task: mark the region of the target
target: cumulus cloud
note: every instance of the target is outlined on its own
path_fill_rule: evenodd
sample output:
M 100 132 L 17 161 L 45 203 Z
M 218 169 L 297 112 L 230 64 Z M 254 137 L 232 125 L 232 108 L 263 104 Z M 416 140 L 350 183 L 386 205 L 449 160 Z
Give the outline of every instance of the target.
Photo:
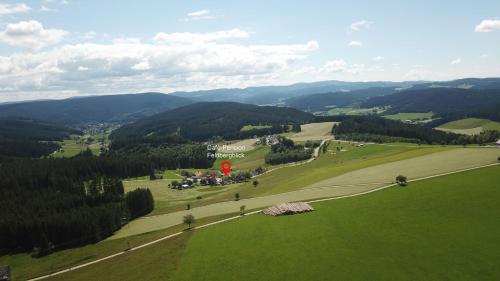
M 187 16 L 184 20 L 188 21 L 191 20 L 202 20 L 213 19 L 214 17 L 210 11 L 208 10 L 197 10 L 199 11 L 194 11 L 187 14 Z
M 26 48 L 34 50 L 40 49 L 46 46 L 58 43 L 67 33 L 66 31 L 58 29 L 45 29 L 42 24 L 34 20 L 22 21 L 18 23 L 8 24 L 4 30 L 0 32 L 0 41 L 8 44 L 14 46 Z
M 31 7 L 23 3 L 13 4 L 6 4 L 0 3 L 0 15 L 6 15 L 20 13 L 25 13 L 31 10 Z
M 353 47 L 359 47 L 363 46 L 363 43 L 359 41 L 352 41 L 348 43 L 348 46 Z
M 453 60 L 449 63 L 453 65 L 459 64 L 463 61 L 462 60 L 461 58 L 457 58 Z
M 350 29 L 354 31 L 361 31 L 362 29 L 366 29 L 370 28 L 370 27 L 373 23 L 373 22 L 365 20 L 361 20 L 356 22 L 355 22 L 350 25 Z
M 373 58 L 372 59 L 372 60 L 377 61 L 381 61 L 385 59 L 385 57 L 381 56 L 377 56 Z
M 500 20 L 492 20 L 488 19 L 490 20 L 484 20 L 475 27 L 475 32 L 484 32 L 482 33 L 491 32 L 496 30 L 500 30 Z
M 49 50 L 32 53 L 17 53 L 10 56 L 0 56 L 0 85 L 9 85 L 0 89 L 4 96 L 25 93 L 27 97 L 34 92 L 43 92 L 45 97 L 53 97 L 57 93 L 73 93 L 77 92 L 91 94 L 108 93 L 118 93 L 149 90 L 165 91 L 198 89 L 220 87 L 239 87 L 265 83 L 278 78 L 281 73 L 286 73 L 292 69 L 292 65 L 307 58 L 308 54 L 318 49 L 319 45 L 315 40 L 302 44 L 278 45 L 260 45 L 220 44 L 216 42 L 204 42 L 193 44 L 150 44 L 135 40 L 120 39 L 108 44 L 94 44 L 90 43 L 59 46 Z
M 188 43 L 190 44 L 195 43 L 199 43 L 211 41 L 215 41 L 224 39 L 239 38 L 245 38 L 249 37 L 251 33 L 246 31 L 241 30 L 236 28 L 237 29 L 233 29 L 213 32 L 201 33 L 179 32 L 181 33 L 165 33 L 161 32 L 156 34 L 153 39 L 157 43 L 161 44 L 174 43 Z

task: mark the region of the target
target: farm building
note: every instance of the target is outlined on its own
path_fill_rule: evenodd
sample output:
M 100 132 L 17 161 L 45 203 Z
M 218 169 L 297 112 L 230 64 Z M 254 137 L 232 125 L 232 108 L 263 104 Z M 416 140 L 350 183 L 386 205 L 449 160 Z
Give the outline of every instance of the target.
M 0 281 L 9 281 L 11 280 L 11 276 L 10 267 L 8 266 L 0 266 Z
M 309 212 L 314 210 L 315 209 L 308 204 L 303 202 L 297 202 L 295 203 L 284 203 L 273 206 L 262 210 L 263 213 L 267 215 L 277 216 L 282 215 L 288 215 L 300 213 Z

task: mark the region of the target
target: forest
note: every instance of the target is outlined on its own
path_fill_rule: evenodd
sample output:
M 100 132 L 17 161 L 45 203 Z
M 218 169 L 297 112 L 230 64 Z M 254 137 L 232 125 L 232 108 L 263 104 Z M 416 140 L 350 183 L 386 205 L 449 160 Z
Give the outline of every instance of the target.
M 229 102 L 200 102 L 155 115 L 124 126 L 114 131 L 111 136 L 114 139 L 132 138 L 143 136 L 158 136 L 177 135 L 189 140 L 196 141 L 204 141 L 215 136 L 231 138 L 235 138 L 250 133 L 240 132 L 240 129 L 246 125 L 273 125 L 302 124 L 310 121 L 314 119 L 313 115 L 292 108 L 268 106 L 259 106 Z M 254 131 L 255 132 L 264 133 L 267 131 Z
M 439 131 L 422 125 L 406 124 L 398 121 L 376 116 L 342 116 L 337 118 L 341 123 L 333 127 L 332 132 L 335 136 L 341 139 L 359 141 L 382 142 L 407 142 L 433 144 L 463 144 L 461 145 L 476 143 L 483 144 L 496 141 L 500 136 L 500 132 L 494 131 L 485 132 L 479 135 L 473 136 L 469 136 L 461 135 Z
M 305 149 L 303 145 L 297 145 L 290 139 L 285 138 L 280 136 L 279 139 L 280 142 L 271 146 L 271 150 L 265 157 L 265 162 L 268 164 L 275 165 L 306 160 L 310 158 L 312 153 L 312 149 Z
M 130 220 L 149 213 L 153 208 L 154 201 L 149 189 L 140 189 L 124 194 L 121 179 L 151 174 L 156 170 L 183 168 L 207 168 L 212 166 L 214 160 L 206 157 L 206 147 L 200 144 L 188 143 L 178 138 L 156 139 L 145 138 L 141 140 L 121 141 L 113 144 L 109 151 L 100 156 L 93 156 L 88 150 L 73 158 L 19 159 L 3 163 L 0 172 L 0 206 L 0 253 L 31 252 L 34 257 L 42 256 L 57 250 L 99 241 L 109 236 Z

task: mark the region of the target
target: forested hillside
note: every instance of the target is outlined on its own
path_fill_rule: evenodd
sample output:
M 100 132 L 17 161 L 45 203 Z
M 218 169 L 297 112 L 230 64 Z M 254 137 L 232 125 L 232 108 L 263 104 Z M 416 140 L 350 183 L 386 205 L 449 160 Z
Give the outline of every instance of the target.
M 115 139 L 148 136 L 163 136 L 175 134 L 187 139 L 199 141 L 208 139 L 212 137 L 217 136 L 232 138 L 237 138 L 242 127 L 246 125 L 276 125 L 304 123 L 314 119 L 314 115 L 290 108 L 266 106 L 257 106 L 253 105 L 229 102 L 202 102 L 183 107 L 143 119 L 115 130 L 111 137 Z M 251 135 L 253 131 L 241 132 Z
M 12 157 L 21 157 L 36 158 L 50 154 L 61 146 L 53 141 L 61 141 L 71 134 L 79 134 L 82 132 L 65 127 L 42 121 L 18 118 L 0 118 L 0 163 Z
M 19 103 L 0 105 L 0 116 L 8 116 L 23 117 L 50 121 L 56 123 L 68 124 L 72 125 L 76 124 L 98 122 L 124 122 L 136 120 L 146 116 L 150 116 L 160 112 L 186 105 L 192 103 L 189 99 L 158 93 L 146 93 L 140 94 L 115 95 L 75 98 L 60 100 L 54 100 L 36 101 Z
M 333 106 L 336 107 L 345 107 L 357 105 L 371 97 L 388 95 L 395 92 L 395 88 L 367 88 L 369 89 L 364 89 L 345 92 L 334 92 L 313 94 L 291 98 L 285 100 L 285 105 L 291 107 L 311 112 L 324 111 L 329 107 Z
M 433 89 L 413 90 L 408 90 L 390 95 L 378 97 L 374 97 L 362 103 L 362 107 L 391 106 L 384 114 L 389 114 L 403 112 L 434 112 L 438 117 L 442 117 L 444 122 L 451 121 L 448 119 L 457 119 L 465 117 L 477 117 L 500 121 L 500 89 L 478 90 L 451 88 L 431 88 Z
M 383 142 L 408 142 L 432 144 L 463 144 L 461 145 L 476 143 L 483 144 L 496 141 L 500 136 L 500 132 L 496 131 L 490 131 L 474 136 L 467 136 L 444 132 L 420 125 L 407 124 L 397 121 L 375 116 L 341 116 L 337 117 L 329 117 L 334 120 L 342 122 L 338 125 L 334 126 L 332 132 L 337 138 L 342 139 L 358 141 L 365 141 L 382 143 Z

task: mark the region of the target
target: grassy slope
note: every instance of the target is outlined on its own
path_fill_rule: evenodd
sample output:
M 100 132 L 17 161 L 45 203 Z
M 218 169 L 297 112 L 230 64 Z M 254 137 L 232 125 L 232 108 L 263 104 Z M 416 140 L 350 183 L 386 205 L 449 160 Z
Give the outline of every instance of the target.
M 167 272 L 174 271 L 173 267 L 177 265 L 178 255 L 182 253 L 188 235 L 184 235 L 175 239 L 162 242 L 152 247 L 147 247 L 128 255 L 121 256 L 117 258 L 78 270 L 73 273 L 67 273 L 47 280 L 168 280 L 168 278 L 157 278 L 157 276 L 169 276 Z M 120 239 L 104 240 L 98 243 L 76 248 L 60 251 L 42 258 L 32 259 L 29 254 L 21 254 L 0 256 L 0 265 L 10 265 L 14 280 L 23 280 L 47 274 L 73 266 L 101 258 L 124 250 L 128 248 L 137 246 L 185 229 L 185 225 L 178 225 L 168 229 L 152 232 Z M 221 216 L 211 217 L 197 220 L 193 226 L 205 224 L 236 215 L 234 213 Z M 140 269 L 136 266 L 147 267 L 146 263 L 152 266 L 146 269 Z M 108 275 L 108 270 L 113 273 Z M 138 278 L 142 276 L 147 279 Z M 126 276 L 121 275 L 122 271 Z M 146 264 L 141 263 L 143 260 Z
M 470 129 L 480 127 L 484 130 L 500 130 L 500 122 L 497 122 L 486 119 L 472 118 L 466 118 L 468 119 L 463 119 L 455 121 L 449 122 L 440 126 L 439 128 L 448 129 Z
M 394 120 L 411 120 L 424 119 L 428 119 L 432 118 L 433 114 L 432 112 L 427 112 L 429 113 L 400 113 L 392 115 L 387 115 L 383 117 Z
M 496 188 L 496 183 L 500 181 L 500 166 L 442 177 L 411 184 L 407 187 L 390 189 L 358 197 L 314 204 L 316 211 L 308 214 L 282 217 L 270 217 L 262 215 L 251 216 L 235 221 L 196 231 L 190 240 L 180 265 L 176 280 L 384 280 L 478 280 L 498 280 L 500 276 L 500 226 L 497 219 L 500 215 L 500 189 Z

